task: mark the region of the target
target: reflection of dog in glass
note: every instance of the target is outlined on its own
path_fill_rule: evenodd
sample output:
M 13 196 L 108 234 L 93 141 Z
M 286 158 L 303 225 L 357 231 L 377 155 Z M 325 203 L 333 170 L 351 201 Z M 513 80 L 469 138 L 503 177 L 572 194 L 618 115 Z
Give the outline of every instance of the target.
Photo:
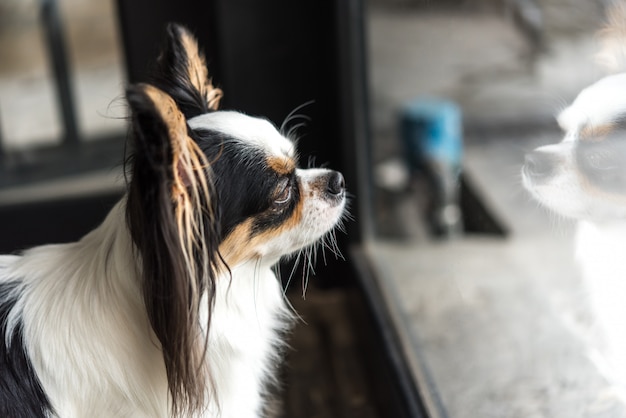
M 581 91 L 575 101 L 558 116 L 558 122 L 565 132 L 564 138 L 560 143 L 541 147 L 528 154 L 522 171 L 523 185 L 540 203 L 559 214 L 579 221 L 577 237 L 577 257 L 580 262 L 594 318 L 603 337 L 601 355 L 595 356 L 596 363 L 612 382 L 626 386 L 626 72 L 606 77 Z
M 571 218 L 601 223 L 619 220 L 626 220 L 626 129 L 626 74 L 618 74 L 603 79 L 582 91 L 573 103 L 558 116 L 558 122 L 565 132 L 565 137 L 560 143 L 541 147 L 528 154 L 523 170 L 523 180 L 526 187 L 538 201 L 558 213 Z

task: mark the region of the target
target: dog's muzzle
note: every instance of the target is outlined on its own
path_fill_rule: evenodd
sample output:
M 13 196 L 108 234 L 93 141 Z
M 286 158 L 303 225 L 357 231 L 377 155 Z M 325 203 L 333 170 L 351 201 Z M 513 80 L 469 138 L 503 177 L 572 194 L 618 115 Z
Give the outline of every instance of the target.
M 540 182 L 549 179 L 555 172 L 557 165 L 557 159 L 553 154 L 545 151 L 535 150 L 525 155 L 525 163 L 523 167 L 523 175 L 534 182 Z

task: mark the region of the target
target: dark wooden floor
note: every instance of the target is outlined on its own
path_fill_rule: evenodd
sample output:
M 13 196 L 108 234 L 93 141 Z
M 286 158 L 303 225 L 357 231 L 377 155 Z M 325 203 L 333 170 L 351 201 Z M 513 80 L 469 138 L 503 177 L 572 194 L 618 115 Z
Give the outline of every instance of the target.
M 358 338 L 353 326 L 348 303 L 350 289 L 321 290 L 312 287 L 308 290 L 304 301 L 299 288 L 288 294 L 296 310 L 303 319 L 297 323 L 291 336 L 282 378 L 282 412 L 276 415 L 285 418 L 362 418 L 379 417 L 374 404 L 368 375 L 360 352 Z

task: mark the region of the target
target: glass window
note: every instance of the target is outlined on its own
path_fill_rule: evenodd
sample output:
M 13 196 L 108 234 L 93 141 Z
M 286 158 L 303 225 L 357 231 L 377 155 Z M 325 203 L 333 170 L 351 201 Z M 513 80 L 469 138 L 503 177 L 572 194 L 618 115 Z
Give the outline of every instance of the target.
M 62 130 L 60 120 L 57 115 L 54 86 L 47 62 L 47 58 L 43 38 L 43 33 L 39 20 L 39 2 L 26 0 L 22 2 L 3 2 L 0 6 L 0 130 L 4 146 L 9 149 L 48 143 L 58 140 Z
M 368 243 L 368 252 L 381 276 L 381 290 L 398 328 L 406 355 L 434 416 L 466 417 L 626 417 L 626 258 L 623 254 L 626 242 L 626 133 L 622 122 L 626 109 L 626 81 L 623 52 L 626 9 L 610 9 L 609 2 L 579 0 L 534 2 L 458 1 L 438 2 L 372 0 L 367 11 L 369 72 L 373 141 L 376 237 Z M 614 30 L 605 30 L 608 21 Z
M 0 135 L 5 149 L 12 150 L 60 143 L 65 133 L 55 77 L 52 67 L 52 56 L 59 53 L 51 49 L 49 44 L 51 37 L 46 31 L 44 7 L 51 5 L 58 14 L 63 47 L 65 51 L 69 73 L 70 87 L 69 95 L 73 103 L 80 140 L 117 136 L 125 131 L 123 102 L 118 99 L 122 97 L 123 82 L 121 54 L 112 0 L 98 1 L 64 0 L 45 2 L 25 0 L 3 2 L 0 6 Z
M 59 0 L 59 6 L 65 20 L 65 31 L 68 44 L 68 55 L 74 75 L 73 87 L 75 92 L 79 129 L 86 140 L 121 134 L 126 131 L 126 107 L 123 97 L 124 79 L 122 55 L 116 14 L 113 0 L 101 1 Z

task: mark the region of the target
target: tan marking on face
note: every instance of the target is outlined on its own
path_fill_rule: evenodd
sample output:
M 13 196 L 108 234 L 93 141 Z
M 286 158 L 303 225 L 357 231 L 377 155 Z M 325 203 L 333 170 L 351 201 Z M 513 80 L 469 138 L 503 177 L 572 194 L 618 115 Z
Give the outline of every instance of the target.
M 626 207 L 626 196 L 619 194 L 603 190 L 595 185 L 583 174 L 576 170 L 576 174 L 579 180 L 580 187 L 583 192 L 591 197 L 591 199 L 595 199 L 599 201 L 608 202 L 612 204 L 621 206 L 622 207 Z
M 293 210 L 291 216 L 284 221 L 280 227 L 276 228 L 277 234 L 278 235 L 283 232 L 297 227 L 300 223 L 304 214 L 304 204 L 306 197 L 302 195 L 302 191 L 300 191 L 300 197 L 295 208 Z
M 613 193 L 607 190 L 604 190 L 596 185 L 577 167 L 572 167 L 581 189 L 587 195 L 591 196 L 595 199 L 621 205 L 626 207 L 626 196 L 618 193 Z
M 181 41 L 187 57 L 187 71 L 189 79 L 194 87 L 198 90 L 205 99 L 209 109 L 217 110 L 223 94 L 222 90 L 213 86 L 212 82 L 209 76 L 204 56 L 199 51 L 198 45 L 196 40 L 188 31 L 184 30 L 181 35 Z
M 288 175 L 292 173 L 296 168 L 295 162 L 291 159 L 286 157 L 278 157 L 272 156 L 267 159 L 268 167 L 280 175 Z
M 254 258 L 255 246 L 250 239 L 252 228 L 252 219 L 248 219 L 234 228 L 234 229 L 222 243 L 219 248 L 220 253 L 226 262 L 226 265 L 231 267 L 235 266 L 244 260 Z
M 277 238 L 284 233 L 297 227 L 300 223 L 304 214 L 304 198 L 300 198 L 290 217 L 286 219 L 280 224 L 259 233 L 253 234 L 254 217 L 248 219 L 237 226 L 226 238 L 220 246 L 220 252 L 226 262 L 227 265 L 233 267 L 243 262 L 263 256 L 262 251 L 263 244 L 267 243 Z
M 608 135 L 613 132 L 616 128 L 615 124 L 611 123 L 606 124 L 597 126 L 593 126 L 587 125 L 581 129 L 580 134 L 580 139 L 585 141 L 592 142 L 596 142 L 601 140 Z

